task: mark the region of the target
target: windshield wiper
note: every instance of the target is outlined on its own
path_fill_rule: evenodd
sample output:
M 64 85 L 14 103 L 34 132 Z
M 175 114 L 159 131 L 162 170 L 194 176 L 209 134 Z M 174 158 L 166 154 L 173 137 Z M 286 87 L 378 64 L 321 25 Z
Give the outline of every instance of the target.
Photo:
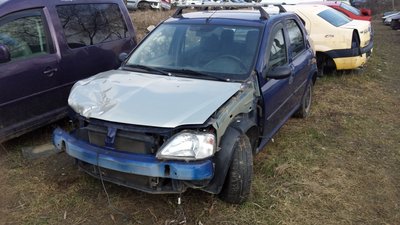
M 228 78 L 223 78 L 210 74 L 208 74 L 200 72 L 194 70 L 186 69 L 171 69 L 172 72 L 187 75 L 195 75 L 197 76 L 209 78 L 220 81 L 230 81 L 230 79 Z
M 155 67 L 148 66 L 137 64 L 125 64 L 123 67 L 123 69 L 129 69 L 127 70 L 137 69 L 135 68 L 151 72 L 156 72 L 163 75 L 171 76 L 172 74 L 169 72 L 159 69 Z

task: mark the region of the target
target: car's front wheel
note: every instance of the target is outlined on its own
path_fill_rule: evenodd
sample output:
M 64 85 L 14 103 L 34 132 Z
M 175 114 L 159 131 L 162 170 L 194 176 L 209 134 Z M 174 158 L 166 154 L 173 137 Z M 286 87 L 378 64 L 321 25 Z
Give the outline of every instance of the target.
M 250 193 L 252 176 L 253 174 L 253 158 L 251 146 L 249 139 L 246 135 L 242 134 L 237 140 L 235 144 L 232 159 L 228 173 L 225 180 L 224 185 L 219 195 L 220 198 L 225 201 L 231 203 L 238 204 L 246 201 Z

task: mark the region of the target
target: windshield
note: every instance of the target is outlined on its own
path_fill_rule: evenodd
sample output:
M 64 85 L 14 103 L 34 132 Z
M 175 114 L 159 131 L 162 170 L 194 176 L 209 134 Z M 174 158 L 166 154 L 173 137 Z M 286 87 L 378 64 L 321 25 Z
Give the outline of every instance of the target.
M 171 75 L 192 77 L 225 80 L 243 80 L 248 77 L 252 69 L 257 51 L 260 31 L 258 27 L 232 26 L 201 24 L 162 24 L 147 37 L 134 51 L 124 66 L 127 67 L 134 67 L 138 65 L 160 70 L 167 72 Z
M 351 12 L 352 13 L 358 16 L 362 15 L 361 14 L 360 10 L 350 5 L 343 3 L 342 4 L 341 2 L 340 7 L 346 10 Z
M 319 16 L 334 26 L 338 27 L 348 23 L 352 20 L 351 19 L 342 13 L 336 10 L 332 9 L 326 9 L 318 14 L 318 16 Z

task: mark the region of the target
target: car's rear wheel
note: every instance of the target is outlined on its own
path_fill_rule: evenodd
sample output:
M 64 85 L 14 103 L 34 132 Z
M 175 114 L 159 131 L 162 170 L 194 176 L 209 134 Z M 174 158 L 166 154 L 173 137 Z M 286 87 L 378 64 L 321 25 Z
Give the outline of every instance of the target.
M 253 158 L 251 146 L 249 139 L 246 135 L 241 135 L 236 141 L 233 154 L 232 159 L 228 173 L 225 180 L 224 185 L 219 195 L 220 198 L 225 201 L 231 203 L 238 204 L 246 201 L 250 193 L 251 183 L 253 171 Z
M 141 1 L 143 2 L 139 2 L 138 5 L 138 9 L 143 10 L 149 10 L 151 7 L 149 2 L 147 2 Z
M 317 53 L 317 60 L 318 76 L 321 77 L 327 74 L 329 74 L 333 73 L 336 68 L 336 66 L 332 58 L 323 53 Z
M 295 116 L 301 118 L 305 118 L 309 116 L 310 114 L 312 102 L 313 83 L 312 81 L 309 81 L 306 90 L 302 98 L 301 103 L 301 104 L 298 110 L 296 111 Z

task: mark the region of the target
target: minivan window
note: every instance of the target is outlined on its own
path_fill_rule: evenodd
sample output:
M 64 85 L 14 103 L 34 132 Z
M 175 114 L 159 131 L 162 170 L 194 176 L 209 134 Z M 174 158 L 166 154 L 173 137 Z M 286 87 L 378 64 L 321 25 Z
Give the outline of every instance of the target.
M 352 20 L 342 13 L 334 9 L 326 9 L 318 14 L 318 16 L 319 16 L 334 26 L 338 27 L 348 23 Z
M 1 19 L 0 20 L 0 44 L 6 45 L 10 52 L 11 60 L 30 57 L 44 54 L 48 53 L 48 49 L 45 30 L 43 24 L 40 8 L 36 10 L 32 10 L 19 12 L 11 14 Z
M 61 5 L 56 7 L 64 32 L 69 48 L 77 48 L 125 38 L 129 36 L 126 25 L 121 14 L 118 4 L 75 4 L 73 5 Z

